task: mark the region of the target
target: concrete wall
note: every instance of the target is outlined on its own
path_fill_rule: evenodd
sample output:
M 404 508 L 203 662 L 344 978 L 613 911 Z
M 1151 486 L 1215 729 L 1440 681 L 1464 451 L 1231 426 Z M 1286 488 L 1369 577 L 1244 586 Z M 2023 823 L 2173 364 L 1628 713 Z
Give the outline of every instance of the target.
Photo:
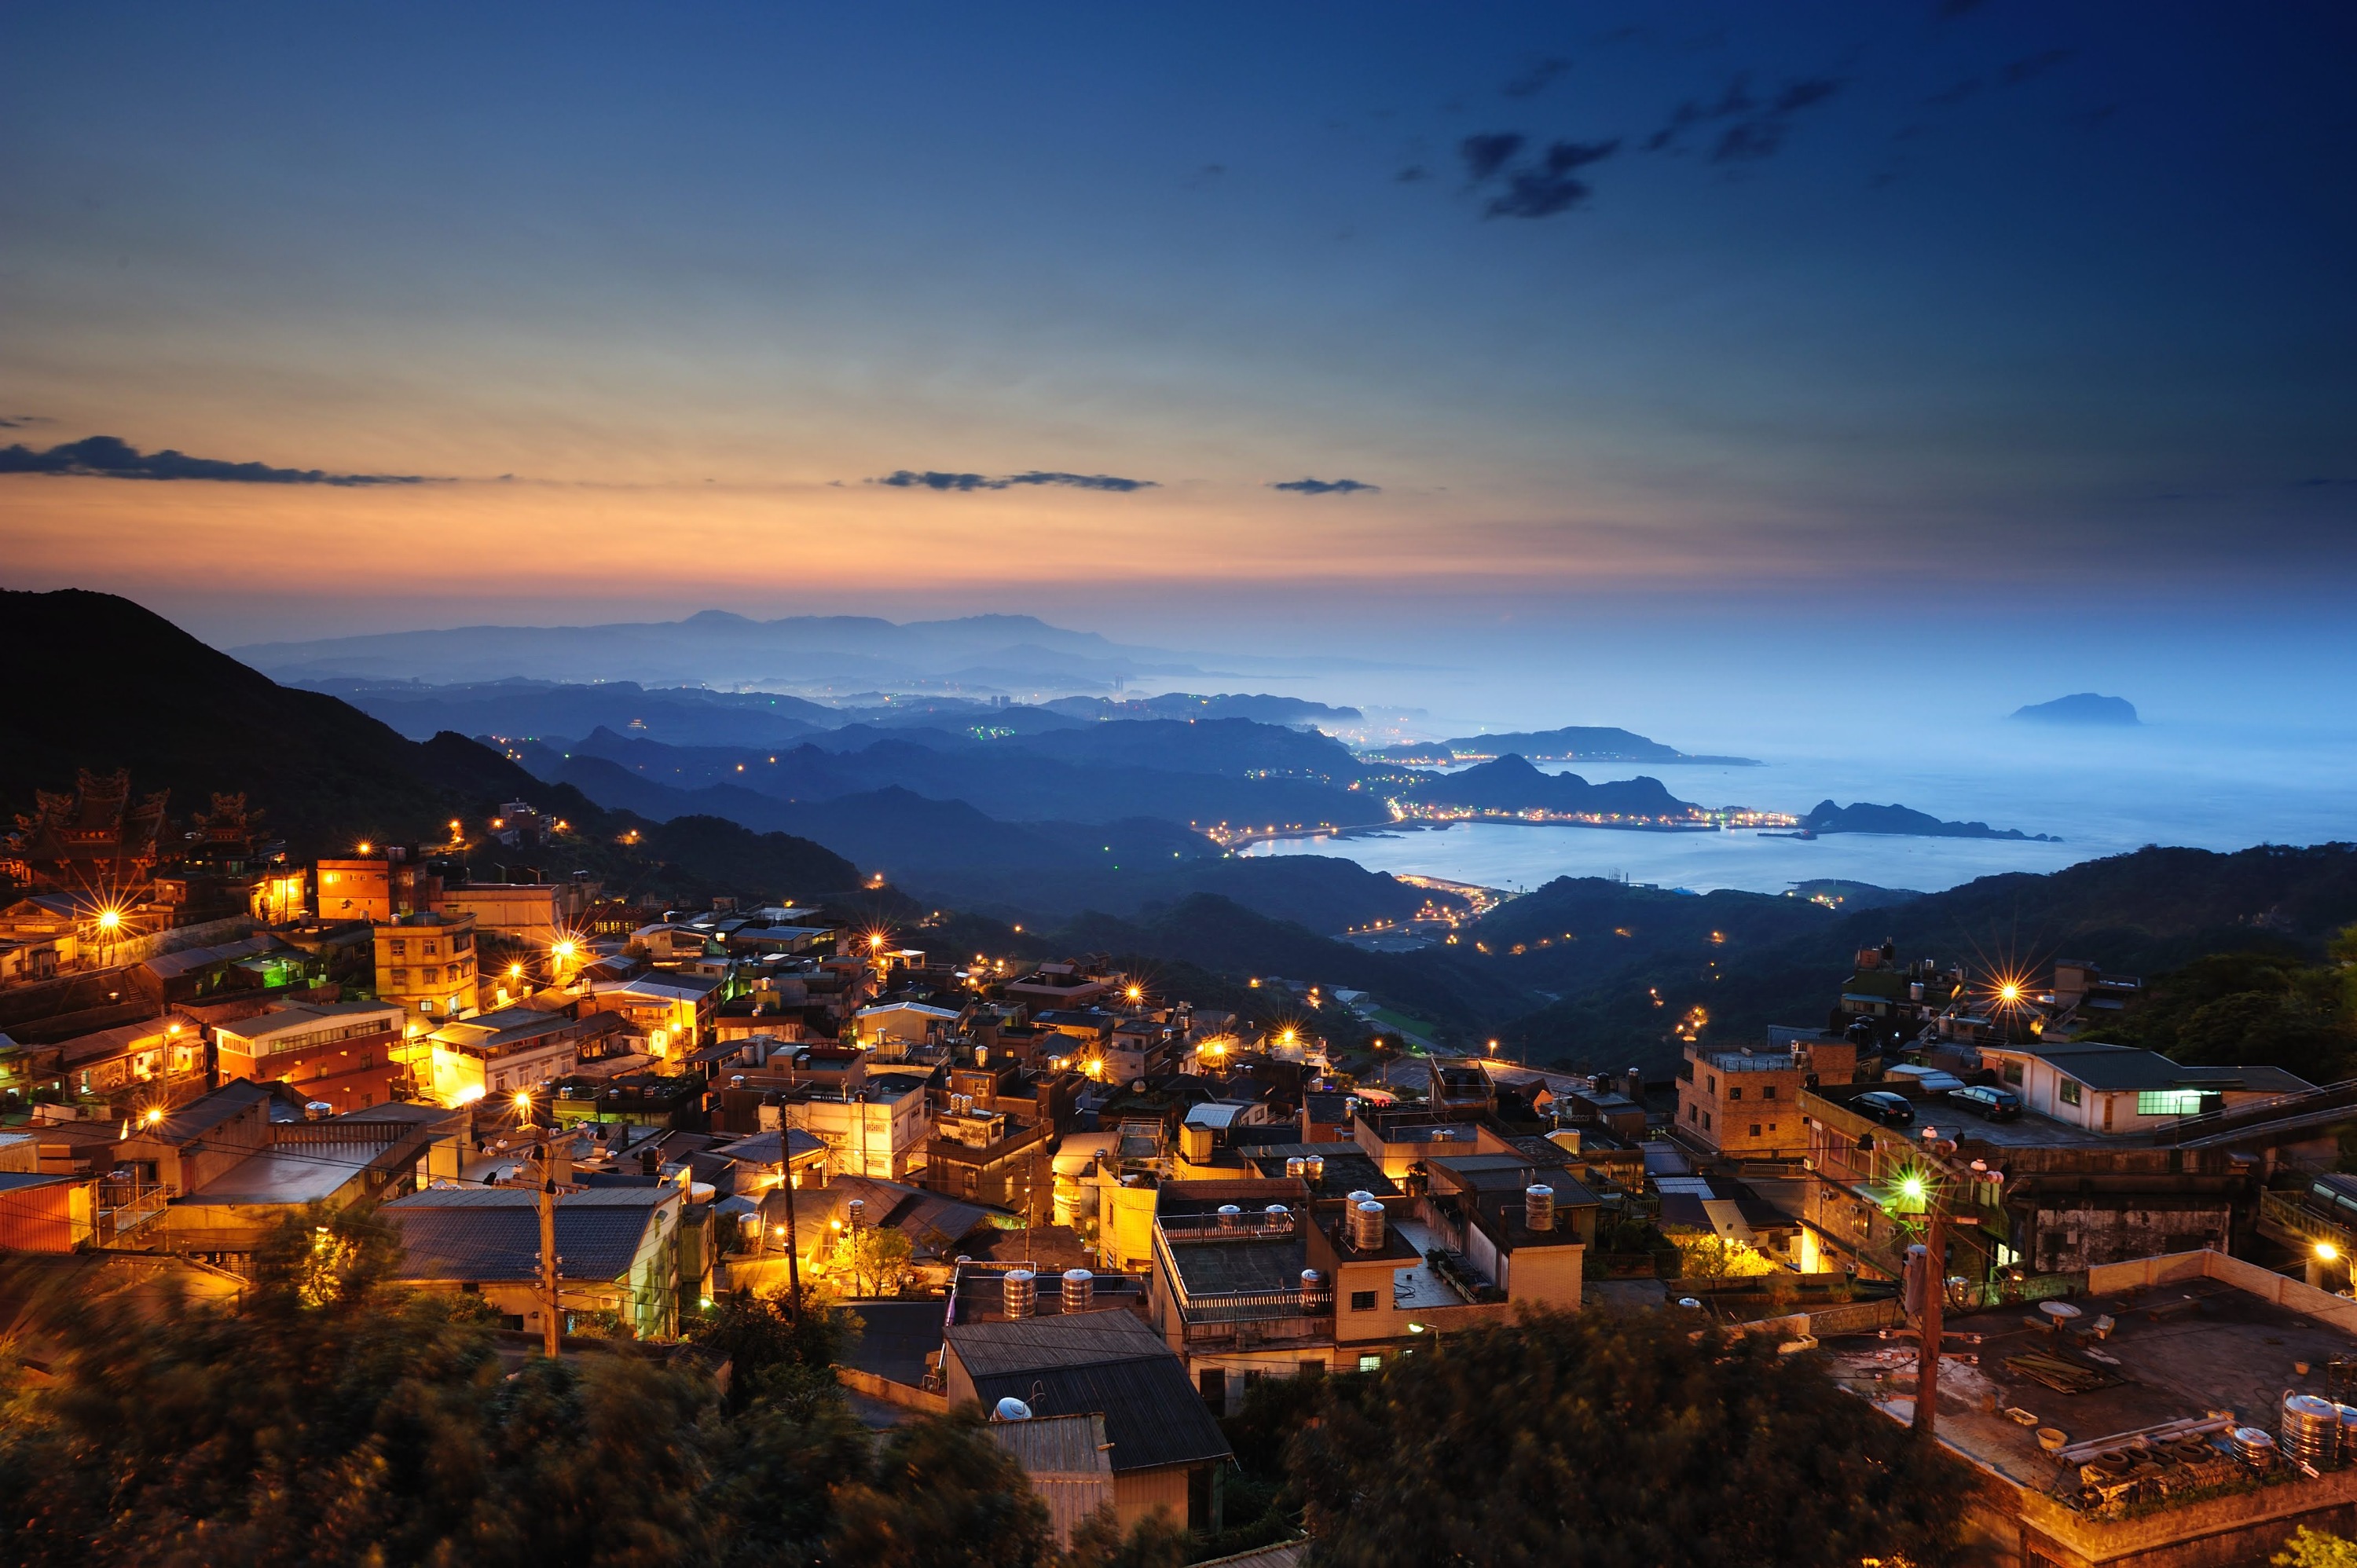
M 2217 1280 L 2357 1337 L 2357 1301 L 2327 1292 L 2220 1251 L 2200 1251 L 2144 1259 L 2089 1269 L 2088 1294 L 2098 1295 L 2125 1290 L 2205 1278 Z
M 2028 1251 L 2032 1268 L 2040 1273 L 2070 1272 L 2113 1262 L 2200 1250 L 2207 1243 L 2226 1244 L 2233 1230 L 2233 1204 L 2224 1197 L 2189 1195 L 2182 1197 L 2123 1196 L 2105 1203 L 2053 1207 L 2054 1200 L 2041 1200 L 2032 1213 Z

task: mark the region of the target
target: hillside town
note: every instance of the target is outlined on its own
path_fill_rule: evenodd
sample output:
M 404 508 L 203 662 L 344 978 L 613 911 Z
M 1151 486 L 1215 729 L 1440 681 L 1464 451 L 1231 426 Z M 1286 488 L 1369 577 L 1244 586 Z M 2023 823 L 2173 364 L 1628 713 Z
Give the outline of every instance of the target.
M 1367 1374 L 1534 1312 L 1663 1314 L 1827 1357 L 1844 1388 L 1949 1446 L 1971 1471 L 1966 1522 L 2024 1563 L 2203 1563 L 2202 1540 L 2344 1518 L 2357 1502 L 2357 1177 L 2336 1172 L 2357 1084 L 2314 1085 L 2274 1066 L 2195 1067 L 2104 1039 L 2142 983 L 2076 958 L 2016 975 L 1872 946 L 1816 1016 L 1738 1041 L 1681 1018 L 1676 1075 L 1569 1072 L 1395 1043 L 1334 1048 L 1327 1025 L 1367 1000 L 1318 976 L 1251 976 L 1281 1024 L 1162 994 L 1153 975 L 1098 952 L 1039 962 L 941 948 L 935 932 L 794 895 L 669 908 L 587 875 L 543 876 L 566 824 L 518 800 L 434 843 L 353 843 L 344 854 L 297 861 L 241 798 L 217 797 L 183 820 L 125 775 L 82 775 L 6 838 L 0 950 L 0 1244 L 99 1290 L 121 1269 L 178 1271 L 213 1295 L 244 1289 L 274 1233 L 342 1211 L 375 1214 L 399 1240 L 398 1284 L 477 1299 L 515 1346 L 568 1357 L 590 1343 L 682 1344 L 718 1302 L 816 1292 L 866 1325 L 835 1374 L 879 1426 L 981 1402 L 1069 1540 L 1099 1506 L 1129 1526 L 1162 1512 L 1206 1541 L 1234 1541 L 1228 1422 L 1271 1380 Z

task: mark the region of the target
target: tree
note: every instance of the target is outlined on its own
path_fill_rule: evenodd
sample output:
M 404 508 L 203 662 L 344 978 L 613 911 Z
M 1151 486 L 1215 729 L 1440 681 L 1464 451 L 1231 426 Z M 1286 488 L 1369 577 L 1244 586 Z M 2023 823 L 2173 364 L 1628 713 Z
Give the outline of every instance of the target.
M 1165 1509 L 1155 1510 L 1125 1533 L 1112 1507 L 1108 1503 L 1074 1529 L 1070 1547 L 1058 1568 L 1181 1568 L 1189 1560 L 1190 1541 L 1188 1530 Z
M 857 1294 L 876 1298 L 900 1294 L 913 1280 L 912 1246 L 906 1234 L 898 1229 L 879 1226 L 861 1226 L 846 1232 L 839 1265 L 850 1277 Z
M 1784 1271 L 1745 1241 L 1711 1233 L 1680 1232 L 1669 1236 L 1681 1256 L 1681 1277 L 1700 1280 L 1737 1279 L 1777 1275 Z
M 947 1415 L 925 1418 L 894 1429 L 879 1452 L 873 1482 L 845 1483 L 834 1497 L 838 1523 L 828 1546 L 827 1562 L 841 1568 L 1028 1568 L 1052 1562 L 1055 1548 L 1048 1514 L 1015 1460 L 985 1434 L 979 1407 L 969 1405 Z
M 1294 1436 L 1288 1466 L 1308 1498 L 1314 1562 L 1387 1568 L 1446 1562 L 1475 1566 L 1556 1563 L 1573 1568 L 1643 1568 L 1672 1562 L 1705 1568 L 1831 1564 L 1900 1555 L 1925 1566 L 1950 1561 L 1963 1485 L 1951 1461 L 1835 1385 L 1812 1356 L 1781 1357 L 1769 1338 L 1732 1338 L 1671 1315 L 1589 1314 L 1534 1314 L 1516 1326 L 1464 1330 L 1436 1352 L 1405 1356 L 1372 1380 L 1325 1379 L 1329 1398 L 1318 1420 Z
M 2273 1556 L 2270 1561 L 2277 1568 L 2357 1568 L 2357 1544 L 2340 1537 L 2303 1527 L 2298 1530 L 2283 1552 Z
M 511 1373 L 500 1359 L 493 1319 L 470 1297 L 395 1291 L 384 1285 L 398 1259 L 395 1240 L 365 1211 L 305 1214 L 268 1237 L 247 1299 L 227 1309 L 176 1298 L 168 1283 L 42 1303 L 35 1325 L 48 1348 L 48 1378 L 36 1380 L 12 1366 L 0 1411 L 0 1559 L 28 1564 L 378 1563 L 578 1564 L 693 1561 L 705 1552 L 712 1530 L 697 1501 L 707 1473 L 696 1423 L 710 1402 L 710 1380 L 625 1352 L 552 1364 L 534 1356 Z

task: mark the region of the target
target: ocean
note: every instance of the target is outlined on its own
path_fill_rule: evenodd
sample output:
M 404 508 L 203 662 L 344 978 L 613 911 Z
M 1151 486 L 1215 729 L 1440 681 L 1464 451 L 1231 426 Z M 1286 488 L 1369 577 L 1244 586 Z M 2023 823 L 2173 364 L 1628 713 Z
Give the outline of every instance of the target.
M 1602 875 L 1703 893 L 1724 887 L 1778 894 L 1803 881 L 1829 877 L 1933 893 L 1995 873 L 2048 871 L 2154 843 L 2231 850 L 2265 843 L 2302 844 L 2357 838 L 2357 741 L 2344 736 L 2215 726 L 2156 726 L 2120 732 L 2037 731 L 2017 725 L 1980 725 L 1884 748 L 1752 746 L 1760 767 L 1544 764 L 1598 781 L 1651 774 L 1690 802 L 1804 812 L 1822 800 L 1902 804 L 1940 817 L 2058 836 L 2060 843 L 1835 834 L 1807 841 L 1749 832 L 1669 833 L 1491 822 L 1347 838 L 1297 839 L 1255 844 L 1244 853 L 1338 854 L 1376 871 L 1426 875 L 1515 891 L 1564 876 Z

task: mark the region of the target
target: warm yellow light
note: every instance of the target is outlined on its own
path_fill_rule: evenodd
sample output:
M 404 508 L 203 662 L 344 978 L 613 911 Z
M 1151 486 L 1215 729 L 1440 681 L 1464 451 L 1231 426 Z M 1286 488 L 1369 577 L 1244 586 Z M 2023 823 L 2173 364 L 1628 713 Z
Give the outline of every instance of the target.
M 457 836 L 462 832 L 462 825 L 459 819 L 452 819 L 449 822 L 449 828 L 453 836 Z
M 2007 982 L 2000 985 L 1998 993 L 2001 1000 L 2006 1003 L 2010 1004 L 2018 1002 L 2021 995 L 2021 987 L 2018 983 Z
M 1141 1001 L 1143 995 L 1142 987 L 1132 985 L 1127 988 L 1125 993 L 1127 1000 L 1133 1003 Z
M 362 855 L 370 854 L 372 851 L 372 846 L 371 843 L 364 841 L 358 845 L 358 853 Z
M 842 1221 L 838 1219 L 830 1219 L 829 1224 L 830 1230 L 842 1230 Z
M 1487 1050 L 1493 1055 L 1499 1047 L 1499 1040 L 1491 1039 L 1487 1042 Z
M 165 1118 L 166 1112 L 160 1106 L 148 1109 L 142 1118 L 145 1124 L 152 1126 L 160 1123 Z
M 2330 1262 L 2337 1259 L 2339 1255 L 2337 1247 L 2330 1241 L 2319 1241 L 2314 1248 L 2314 1254 L 2320 1262 Z
M 529 1091 L 517 1091 L 513 1097 L 513 1104 L 516 1111 L 520 1115 L 528 1115 L 532 1109 L 532 1098 Z
M 509 967 L 509 975 L 511 979 L 520 978 L 522 972 L 522 966 L 519 963 L 511 963 Z
M 570 961 L 576 952 L 576 944 L 570 940 L 562 940 L 554 944 L 552 950 L 553 956 L 561 961 Z
M 99 926 L 103 929 L 113 930 L 121 926 L 122 917 L 120 910 L 110 908 L 101 910 L 97 918 Z

